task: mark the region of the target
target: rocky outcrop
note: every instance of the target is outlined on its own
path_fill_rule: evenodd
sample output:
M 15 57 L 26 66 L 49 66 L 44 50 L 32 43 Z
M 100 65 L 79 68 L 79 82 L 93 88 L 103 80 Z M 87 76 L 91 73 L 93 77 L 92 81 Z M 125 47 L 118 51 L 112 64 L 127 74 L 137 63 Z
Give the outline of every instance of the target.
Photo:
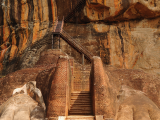
M 128 116 L 131 118 L 127 120 L 133 119 L 133 112 L 135 116 L 137 116 L 136 120 L 138 120 L 140 116 L 148 119 L 149 115 L 153 120 L 157 118 L 157 115 L 159 120 L 159 107 L 160 109 L 159 93 L 160 79 L 157 75 L 149 74 L 141 70 L 125 69 L 118 69 L 112 66 L 107 65 L 103 65 L 100 57 L 94 57 L 94 61 L 92 63 L 91 77 L 93 104 L 92 102 L 93 108 L 93 112 L 97 115 L 104 115 L 105 118 L 113 118 L 117 117 L 116 120 L 121 120 Z M 8 100 L 12 95 L 14 89 L 19 88 L 29 81 L 37 81 L 37 86 L 42 92 L 43 98 L 44 96 L 44 101 L 47 107 L 47 117 L 55 117 L 68 115 L 68 105 L 69 99 L 68 90 L 73 87 L 69 85 L 70 77 L 69 72 L 70 72 L 69 68 L 68 57 L 64 53 L 59 50 L 49 50 L 42 53 L 39 60 L 33 68 L 28 68 L 11 73 L 4 77 L 0 79 L 0 104 L 2 104 Z M 143 115 L 137 113 L 145 113 L 145 116 L 141 116 Z M 126 109 L 128 112 L 126 113 Z
M 160 68 L 159 64 L 160 54 L 159 30 L 159 24 L 160 18 L 155 18 L 157 19 L 152 19 L 136 20 L 117 23 L 113 23 L 109 25 L 103 23 L 99 24 L 98 23 L 82 24 L 77 25 L 75 24 L 65 24 L 64 29 L 66 31 L 74 38 L 96 56 L 100 56 L 105 64 L 112 65 L 118 68 L 135 69 L 142 69 L 148 72 L 151 72 L 160 75 Z M 81 60 L 81 56 L 62 40 L 61 43 L 61 49 L 67 53 L 68 54 L 74 56 L 77 60 Z
M 81 12 L 77 13 L 78 17 L 74 16 L 69 22 L 77 22 L 73 20 L 78 19 L 77 23 L 84 23 L 88 22 L 88 24 L 75 24 L 65 23 L 64 30 L 68 32 L 75 39 L 84 46 L 92 53 L 97 56 L 100 56 L 105 64 L 112 65 L 118 68 L 136 69 L 140 69 L 160 75 L 159 68 L 160 45 L 159 40 L 159 9 L 158 7 L 160 2 L 151 0 L 150 1 L 140 0 L 134 1 L 129 0 L 125 1 L 121 0 L 117 0 L 112 1 L 106 0 L 98 1 L 92 0 L 87 0 L 86 4 Z M 52 37 L 51 34 L 52 26 L 58 15 L 60 20 L 68 15 L 76 6 L 80 0 L 76 1 L 72 0 L 58 1 L 60 0 L 49 0 L 43 1 L 39 0 L 33 1 L 32 0 L 26 1 L 24 0 L 20 1 L 0 0 L 1 4 L 0 9 L 2 10 L 0 13 L 1 14 L 0 21 L 1 28 L 0 29 L 1 48 L 0 61 L 0 70 L 3 75 L 5 75 L 13 71 L 24 68 L 33 67 L 37 61 L 41 52 L 48 48 L 51 48 L 51 41 Z M 76 58 L 77 61 L 81 62 L 81 55 L 72 48 L 66 43 L 61 40 L 60 44 L 63 51 Z M 58 48 L 56 46 L 56 39 L 54 48 Z
M 61 52 L 59 51 L 52 51 L 54 52 L 47 50 L 49 51 L 43 52 L 39 60 L 34 67 L 35 68 L 28 68 L 21 70 L 19 70 L 15 72 L 13 72 L 4 77 L 0 79 L 0 87 L 3 89 L 0 89 L 0 104 L 4 103 L 7 99 L 11 97 L 14 89 L 22 87 L 25 84 L 30 81 L 36 81 L 37 83 L 37 88 L 39 88 L 42 92 L 43 98 L 44 96 L 44 103 L 45 101 L 47 107 L 48 103 L 48 100 L 50 88 L 53 77 L 53 75 L 55 71 L 57 64 L 58 59 Z
M 96 21 L 100 20 L 109 21 L 117 21 L 135 19 L 150 18 L 154 18 L 160 15 L 160 10 L 159 6 L 160 4 L 158 1 L 152 0 L 115 0 L 97 0 L 87 0 L 87 4 L 85 8 L 84 9 L 84 15 L 91 21 Z
M 137 70 L 119 69 L 115 68 L 112 66 L 104 66 L 103 68 L 102 64 L 101 59 L 97 57 L 94 57 L 93 60 L 92 64 L 91 77 L 91 82 L 93 105 L 93 110 L 95 115 L 104 115 L 104 119 L 107 118 L 114 118 L 117 120 L 133 120 L 133 119 L 137 120 L 142 119 L 147 120 L 151 119 L 152 120 L 156 119 L 158 120 L 160 118 L 159 113 L 160 113 L 159 90 L 160 80 L 157 75 L 148 74 L 143 71 Z
M 37 42 L 37 41 L 46 39 L 46 42 L 49 42 L 49 38 L 45 39 L 49 34 L 52 30 L 54 23 L 54 22 L 57 18 L 56 12 L 57 7 L 55 1 L 53 0 L 4 0 L 0 0 L 0 10 L 1 8 L 0 15 L 0 32 L 1 48 L 1 52 L 0 61 L 1 59 L 0 68 L 0 72 L 8 66 L 11 66 L 11 61 L 13 61 L 17 58 L 23 61 L 22 58 L 24 58 L 26 51 L 33 49 L 33 46 L 31 49 L 31 46 Z M 3 63 L 5 54 L 8 50 L 7 61 L 7 63 Z M 43 43 L 41 47 L 45 44 Z M 38 53 L 38 57 L 39 55 L 41 53 Z M 23 68 L 25 67 L 20 67 Z M 14 70 L 9 70 L 12 71 Z
M 48 50 L 41 53 L 40 58 L 36 64 L 33 68 L 28 68 L 16 71 L 11 73 L 4 77 L 0 79 L 0 105 L 1 105 L 7 101 L 12 95 L 15 91 L 16 88 L 24 88 L 23 85 L 27 83 L 30 83 L 30 81 L 36 81 L 36 85 L 38 89 L 42 91 L 42 97 L 43 95 L 44 101 L 44 102 L 47 108 L 46 110 L 47 116 L 48 118 L 53 117 L 61 116 L 63 115 L 67 115 L 68 110 L 69 96 L 69 80 L 71 80 L 70 76 L 69 63 L 70 65 L 68 56 L 60 50 Z M 33 116 L 35 116 L 36 112 L 36 107 L 34 111 L 33 109 L 28 113 L 33 112 Z M 29 91 L 29 89 L 27 89 L 27 93 L 32 96 L 31 91 L 33 91 L 34 90 Z M 39 104 L 39 105 L 45 108 L 45 107 L 42 101 L 42 104 Z M 37 99 L 37 97 L 36 96 L 36 100 L 40 103 L 41 99 Z M 33 92 L 36 93 L 37 89 Z M 38 96 L 41 96 L 41 94 L 38 94 Z M 0 108 L 0 113 L 1 111 L 1 106 Z M 11 112 L 15 112 L 13 111 L 11 110 Z
M 158 0 L 86 0 L 86 4 L 80 14 L 79 12 L 75 13 L 70 21 L 71 22 L 85 22 L 102 21 L 106 22 L 121 21 L 128 20 L 150 18 L 148 19 L 153 18 L 160 16 L 160 10 L 159 6 L 160 4 Z M 73 1 L 75 0 L 59 1 L 58 0 L 56 1 L 58 8 L 58 16 L 62 19 L 63 15 L 65 18 L 76 6 L 81 0 Z
M 118 94 L 118 100 L 120 104 L 118 111 L 118 113 L 116 115 L 116 120 L 132 120 L 134 118 L 136 120 L 140 119 L 141 120 L 154 120 L 154 119 L 158 120 L 160 117 L 160 109 L 148 98 L 143 94 L 143 92 L 136 90 L 130 88 L 126 86 L 122 86 L 121 92 L 119 96 Z

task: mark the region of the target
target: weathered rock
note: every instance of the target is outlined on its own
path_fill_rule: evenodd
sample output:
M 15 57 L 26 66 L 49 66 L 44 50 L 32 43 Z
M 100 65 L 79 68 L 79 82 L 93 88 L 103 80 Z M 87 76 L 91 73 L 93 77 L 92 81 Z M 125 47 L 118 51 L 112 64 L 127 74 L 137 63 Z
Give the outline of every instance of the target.
M 60 70 L 58 73 L 55 73 L 57 65 L 58 59 L 59 61 L 59 56 L 63 56 L 63 55 L 67 56 L 60 50 L 48 50 L 43 52 L 42 52 L 39 60 L 33 68 L 29 68 L 21 70 L 11 73 L 4 77 L 0 79 L 0 105 L 1 105 L 5 102 L 11 97 L 12 97 L 13 92 L 13 90 L 15 94 L 15 90 L 13 89 L 19 88 L 23 87 L 22 86 L 30 81 L 36 81 L 37 85 L 36 85 L 38 89 L 40 89 L 42 92 L 42 96 L 43 94 L 44 101 L 47 107 L 49 106 L 49 96 L 52 96 L 53 98 L 53 94 L 56 93 L 56 89 L 54 92 L 54 83 L 58 83 L 60 82 L 55 80 L 55 75 L 59 76 L 59 73 L 62 73 L 64 76 L 66 71 L 65 68 L 63 73 L 61 69 Z M 35 113 L 36 114 L 31 116 L 34 117 L 30 120 L 34 119 L 38 118 L 38 116 L 44 117 L 39 114 L 43 111 L 42 110 L 38 108 L 36 109 L 35 107 L 35 110 L 31 112 Z M 69 78 L 69 74 L 68 65 L 70 64 L 67 64 L 67 66 L 65 66 L 68 71 L 67 70 L 66 78 Z M 40 103 L 39 105 L 43 107 L 45 110 L 45 107 L 43 102 L 42 100 L 42 104 Z M 52 111 L 53 106 L 50 106 L 51 108 L 46 111 L 50 112 Z M 66 80 L 63 75 L 61 79 Z M 52 85 L 52 92 L 50 92 L 51 87 Z M 64 89 L 64 92 L 66 92 L 66 89 Z M 60 91 L 60 95 L 61 93 L 63 91 Z M 62 62 L 63 60 L 64 59 L 60 60 Z M 49 114 L 48 117 L 51 117 Z M 64 86 L 67 84 L 65 83 L 63 84 L 65 84 Z M 62 87 L 63 90 L 63 86 L 59 86 Z M 36 89 L 35 89 L 36 91 L 38 90 Z M 36 111 L 37 109 L 38 111 L 38 112 Z M 68 94 L 67 97 L 69 96 Z M 36 99 L 37 101 L 37 96 Z M 67 107 L 66 108 L 68 111 Z M 61 85 L 60 83 L 59 85 Z M 23 88 L 25 88 L 24 86 Z M 53 104 L 55 104 L 54 102 Z M 68 59 L 67 60 L 68 62 Z M 67 88 L 68 90 L 68 87 Z M 28 91 L 27 92 L 28 94 Z M 31 95 L 32 97 L 32 94 Z
M 117 91 L 117 94 L 119 90 L 120 92 L 121 86 L 121 85 L 125 85 L 134 89 L 137 90 L 144 92 L 146 96 L 150 99 L 160 108 L 159 93 L 160 78 L 157 76 L 156 75 L 147 73 L 141 70 L 123 69 L 118 69 L 111 67 L 106 67 L 106 74 L 108 75 L 110 83 Z
M 99 1 L 91 0 L 87 0 L 84 8 L 79 14 L 78 18 L 78 22 L 84 23 L 89 22 L 99 22 L 82 25 L 83 24 L 66 24 L 64 29 L 72 36 L 84 46 L 88 48 L 88 50 L 96 55 L 101 57 L 104 63 L 115 66 L 121 68 L 125 68 L 129 69 L 136 68 L 159 74 L 159 53 L 159 22 L 159 2 L 151 0 L 150 1 L 140 0 L 105 0 Z M 0 27 L 1 49 L 2 49 L 0 59 L 0 71 L 4 74 L 20 69 L 31 67 L 35 64 L 41 51 L 50 47 L 51 41 L 51 33 L 50 33 L 52 26 L 58 15 L 60 20 L 68 15 L 75 7 L 80 0 L 67 0 L 63 1 L 57 0 L 43 0 L 45 1 L 35 0 L 36 1 L 30 0 L 27 1 L 23 0 L 19 1 L 1 0 L 2 7 L 0 5 L 1 13 L 0 21 L 1 29 Z M 75 57 L 77 60 L 81 60 L 81 55 L 71 48 L 65 42 L 61 42 L 61 47 L 64 51 L 70 55 Z M 6 54 L 6 52 L 8 47 L 7 43 L 11 43 L 11 47 Z M 73 20 L 77 17 L 73 16 L 74 19 L 71 19 L 71 22 L 77 22 Z M 5 54 L 9 56 L 4 59 Z M 113 22 L 118 21 L 117 24 Z M 107 24 L 109 20 L 110 24 Z
M 117 119 L 121 120 L 126 116 L 125 110 L 129 110 L 129 116 L 133 117 L 131 113 L 131 108 L 135 109 L 135 116 L 139 117 L 138 111 L 143 112 L 147 115 L 154 119 L 158 116 L 160 104 L 159 99 L 159 92 L 160 80 L 158 76 L 151 74 L 149 74 L 141 70 L 125 69 L 118 69 L 114 67 L 110 66 L 106 66 L 102 64 L 100 57 L 95 57 L 95 61 L 93 63 L 91 74 L 92 75 L 91 79 L 92 87 L 94 84 L 94 89 L 95 93 L 92 97 L 96 96 L 97 97 L 92 99 L 96 102 L 93 106 L 94 112 L 98 115 L 103 115 L 107 118 L 110 117 L 114 118 L 117 114 Z M 21 87 L 26 83 L 33 80 L 37 81 L 37 86 L 42 92 L 46 106 L 48 106 L 47 112 L 49 117 L 55 116 L 56 117 L 60 115 L 67 115 L 68 110 L 67 105 L 67 101 L 69 96 L 68 93 L 67 85 L 69 77 L 69 72 L 68 68 L 69 64 L 66 58 L 68 56 L 63 57 L 59 59 L 59 55 L 64 55 L 60 50 L 47 50 L 49 51 L 42 52 L 39 60 L 34 68 L 29 68 L 17 71 L 9 74 L 5 77 L 0 79 L 0 100 L 1 104 L 8 100 L 11 96 L 14 89 Z M 144 102 L 141 107 L 144 111 L 140 109 L 137 105 L 142 103 L 143 100 Z M 129 86 L 126 88 L 121 86 L 123 85 Z M 40 113 L 41 111 L 40 109 L 36 114 Z M 148 110 L 151 112 L 144 112 Z M 56 66 L 58 62 L 58 67 Z M 94 82 L 92 81 L 94 78 Z M 152 113 L 156 113 L 152 115 Z M 37 116 L 35 115 L 33 118 Z M 63 107 L 63 109 L 60 108 Z
M 160 52 L 159 31 L 159 22 L 160 18 L 155 18 L 157 19 L 153 19 L 147 20 L 148 19 L 141 20 L 129 21 L 117 23 L 114 23 L 110 25 L 104 24 L 98 24 L 94 23 L 86 24 L 82 25 L 82 24 L 77 25 L 73 24 L 66 24 L 64 28 L 64 30 L 68 32 L 73 38 L 84 46 L 91 52 L 96 56 L 100 56 L 105 64 L 112 65 L 118 68 L 137 69 L 142 69 L 146 71 L 151 73 L 155 73 L 160 76 L 160 65 L 159 67 L 160 60 L 159 62 L 160 56 Z M 81 55 L 80 55 L 72 48 L 65 42 L 61 41 L 61 49 L 68 54 L 74 56 L 74 58 L 80 61 L 81 59 Z
M 86 7 L 84 9 L 84 16 L 88 16 L 86 17 L 91 21 L 96 21 L 100 20 L 109 21 L 113 21 L 126 20 L 144 18 L 154 18 L 160 15 L 160 10 L 158 6 L 160 5 L 160 3 L 157 1 L 152 0 L 148 1 L 144 0 L 104 0 L 100 1 L 92 0 L 88 0 L 87 3 Z
M 133 120 L 131 119 L 140 120 L 159 120 L 160 118 L 160 110 L 155 104 L 155 103 L 148 98 L 143 94 L 143 92 L 136 90 L 130 88 L 126 86 L 122 86 L 121 93 L 118 97 L 118 101 L 120 105 L 116 116 L 116 120 Z
M 57 7 L 54 0 L 25 0 L 16 0 L 12 1 L 8 0 L 0 0 L 0 10 L 1 8 L 0 15 L 1 13 L 0 20 L 0 28 L 1 48 L 2 50 L 0 58 L 1 62 L 0 63 L 0 67 L 1 71 L 5 68 L 10 69 L 4 71 L 9 71 L 8 73 L 14 71 L 15 65 L 12 69 L 7 67 L 10 66 L 14 63 L 12 61 L 16 59 L 20 59 L 20 62 L 17 64 L 21 64 L 25 55 L 27 51 L 32 49 L 31 45 L 35 44 L 36 42 L 45 38 L 51 31 L 53 27 L 54 21 L 56 20 L 57 14 L 56 16 Z M 5 43 L 10 43 L 11 47 L 9 54 L 10 54 L 8 59 L 7 60 L 7 66 L 6 64 L 2 65 L 2 61 L 4 61 L 4 54 L 7 48 Z M 26 67 L 21 67 L 17 69 L 21 69 Z M 5 74 L 7 74 L 7 72 L 2 72 Z M 14 62 L 16 65 L 17 63 Z M 47 40 L 48 42 L 48 37 Z
M 33 112 L 33 110 L 38 104 L 37 102 L 33 100 L 30 96 L 22 94 L 17 94 L 19 95 L 16 95 L 7 100 L 4 104 L 0 106 L 0 113 L 1 115 L 0 120 L 19 120 L 21 119 L 26 120 L 30 120 L 30 114 L 32 110 Z
M 149 116 L 154 120 L 155 119 L 159 120 L 160 116 L 159 115 L 160 109 L 159 94 L 159 90 L 160 80 L 158 76 L 150 74 L 145 73 L 144 71 L 136 70 L 123 69 L 119 69 L 109 66 L 104 66 L 103 68 L 100 58 L 98 58 L 94 57 L 92 64 L 91 77 L 91 85 L 93 104 L 93 110 L 95 115 L 104 115 L 104 118 L 114 118 L 117 114 L 117 116 L 116 120 L 131 120 L 136 117 L 136 119 L 134 120 L 140 120 L 141 117 L 145 117 L 142 119 L 148 119 L 148 115 Z M 144 116 L 140 113 L 145 113 L 145 116 Z M 105 68 L 106 74 L 104 71 Z
M 134 19 L 153 18 L 160 16 L 160 10 L 159 6 L 160 4 L 158 1 L 152 0 L 147 1 L 145 0 L 86 0 L 86 4 L 81 13 L 77 14 L 77 13 L 73 15 L 73 18 L 75 17 L 78 18 L 78 22 L 82 22 L 101 21 L 110 22 L 117 21 L 130 20 Z M 79 3 L 80 0 L 75 1 L 73 0 L 59 1 L 57 0 L 56 3 L 57 3 L 58 11 L 58 16 L 62 19 L 63 15 L 64 16 L 66 17 L 76 6 L 78 2 Z M 77 19 L 71 19 L 70 21 L 73 22 L 77 22 Z

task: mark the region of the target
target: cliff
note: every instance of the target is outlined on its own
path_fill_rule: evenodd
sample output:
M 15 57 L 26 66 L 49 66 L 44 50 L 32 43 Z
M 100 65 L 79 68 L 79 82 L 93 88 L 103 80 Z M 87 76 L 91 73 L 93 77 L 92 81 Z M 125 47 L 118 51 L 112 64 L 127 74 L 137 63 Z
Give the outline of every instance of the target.
M 17 61 L 18 63 L 15 64 L 17 64 L 19 64 L 25 54 L 29 51 L 33 45 L 37 43 L 37 41 L 44 40 L 46 36 L 48 36 L 52 28 L 57 15 L 56 14 L 56 4 L 54 0 L 0 0 L 1 5 L 0 6 L 0 34 L 1 48 L 0 67 L 0 71 L 5 70 L 5 75 L 7 71 L 13 71 L 15 67 L 15 65 L 12 65 L 16 63 L 15 62 L 11 63 L 13 61 Z M 14 66 L 12 68 L 6 69 L 10 66 Z M 43 46 L 38 45 L 37 44 L 40 48 Z M 30 56 L 32 56 L 30 51 Z
M 82 9 L 76 13 L 65 23 L 64 30 L 66 31 L 74 38 L 84 46 L 91 52 L 95 55 L 101 57 L 104 63 L 108 65 L 112 65 L 119 68 L 134 69 L 142 69 L 146 71 L 155 73 L 160 75 L 159 65 L 160 61 L 160 53 L 159 30 L 160 18 L 159 1 L 151 0 L 150 1 L 142 0 L 86 0 L 86 3 Z M 45 49 L 51 48 L 51 33 L 54 23 L 58 16 L 60 21 L 63 17 L 65 17 L 76 8 L 80 0 L 23 0 L 0 0 L 1 5 L 0 8 L 0 26 L 1 24 L 0 33 L 1 54 L 0 61 L 0 71 L 4 74 L 20 69 L 29 67 L 33 67 L 36 62 L 39 58 L 39 53 Z M 79 54 L 65 42 L 61 39 L 60 45 L 62 50 L 72 56 L 76 58 L 77 61 L 81 62 L 81 55 Z M 55 43 L 55 48 L 57 47 Z

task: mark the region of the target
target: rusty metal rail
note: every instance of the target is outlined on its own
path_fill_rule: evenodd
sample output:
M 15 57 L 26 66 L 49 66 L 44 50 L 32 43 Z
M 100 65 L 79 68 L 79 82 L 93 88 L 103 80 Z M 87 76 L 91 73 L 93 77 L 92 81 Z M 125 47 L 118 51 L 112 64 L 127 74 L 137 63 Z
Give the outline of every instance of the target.
M 62 39 L 63 39 L 70 45 L 80 53 L 83 55 L 83 53 L 85 57 L 91 62 L 93 56 L 94 55 L 90 52 L 78 42 L 71 36 L 66 32 L 63 30 L 64 21 L 64 17 L 62 21 L 58 21 L 58 18 L 57 21 L 55 23 L 53 30 L 53 34 L 59 34 Z
M 60 34 L 63 39 L 70 45 L 74 48 L 79 52 L 82 54 L 84 54 L 84 55 L 90 62 L 92 60 L 93 54 L 90 52 L 84 47 L 79 43 L 72 37 L 66 32 L 63 30 L 62 31 Z

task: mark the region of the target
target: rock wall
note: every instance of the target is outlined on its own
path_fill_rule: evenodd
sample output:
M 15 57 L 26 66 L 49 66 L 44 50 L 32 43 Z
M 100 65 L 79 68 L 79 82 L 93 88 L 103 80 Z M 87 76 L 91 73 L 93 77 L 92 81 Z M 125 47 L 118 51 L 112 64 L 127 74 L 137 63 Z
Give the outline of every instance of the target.
M 160 54 L 159 29 L 160 19 L 158 16 L 160 15 L 159 10 L 159 1 L 155 0 L 151 0 L 147 1 L 145 0 L 100 0 L 86 0 L 86 4 L 83 9 L 78 15 L 78 23 L 84 23 L 82 24 L 75 24 L 65 23 L 64 30 L 66 31 L 74 38 L 84 46 L 91 52 L 95 55 L 100 56 L 105 64 L 111 65 L 115 66 L 119 68 L 136 69 L 141 69 L 158 74 L 160 74 L 160 67 L 159 62 L 160 58 Z M 0 70 L 4 75 L 15 70 L 20 69 L 31 67 L 34 65 L 39 58 L 40 52 L 46 49 L 51 48 L 51 31 L 53 27 L 54 22 L 58 15 L 60 20 L 68 15 L 75 7 L 80 0 L 77 1 L 73 0 L 0 0 L 1 5 L 0 8 L 1 9 L 0 14 L 0 43 L 1 47 L 0 62 Z M 74 56 L 77 61 L 81 62 L 81 55 L 74 50 L 66 43 L 61 40 L 60 44 L 62 50 L 72 56 Z M 69 22 L 76 22 L 74 18 Z M 77 17 L 74 14 L 73 17 Z
M 17 57 L 19 57 L 19 59 L 24 58 L 25 55 L 27 50 L 36 51 L 34 50 L 30 50 L 34 48 L 32 46 L 32 48 L 30 47 L 42 39 L 44 40 L 49 34 L 52 29 L 52 27 L 57 16 L 56 10 L 57 8 L 56 4 L 54 0 L 0 0 L 0 39 L 1 51 L 0 62 L 0 71 L 1 71 L 7 66 L 5 65 L 10 63 Z M 8 50 L 7 61 L 4 60 L 5 56 L 5 54 Z M 46 41 L 50 40 L 49 39 L 48 37 Z M 45 44 L 43 42 L 43 44 L 40 48 Z M 23 62 L 23 59 L 19 61 Z M 1 62 L 4 61 L 5 63 Z
M 120 21 L 128 20 L 150 18 L 154 18 L 160 16 L 160 7 L 159 9 L 160 2 L 157 0 L 86 0 L 86 4 L 81 13 L 76 13 L 74 16 L 78 17 L 79 20 L 77 21 L 82 22 L 101 21 L 107 22 Z M 74 1 L 76 0 L 62 0 L 60 1 L 56 0 L 57 5 L 58 9 L 57 13 L 61 20 L 64 15 L 65 18 L 74 7 L 75 9 L 77 2 L 78 4 L 80 0 Z M 74 19 L 74 23 L 75 22 L 78 20 Z M 72 21 L 73 23 L 73 19 L 69 21 L 71 22 Z
M 134 20 L 109 24 L 102 23 L 76 24 L 69 24 L 69 23 L 65 25 L 64 30 L 68 32 L 69 34 L 84 46 L 91 52 L 96 56 L 100 56 L 105 64 L 112 65 L 118 68 L 135 69 L 142 69 L 148 72 L 152 72 L 157 74 L 160 75 L 160 64 L 159 66 L 160 60 L 160 41 L 159 36 L 160 32 L 159 29 L 160 21 L 160 17 L 153 19 Z M 61 42 L 61 46 L 62 50 L 66 52 L 68 54 L 73 56 L 78 60 L 81 62 L 81 56 L 76 53 L 76 51 L 69 47 L 69 45 L 62 41 Z
M 84 16 L 85 16 L 91 21 L 96 21 L 98 20 L 111 21 L 128 20 L 133 19 L 148 18 L 152 18 L 156 17 L 160 15 L 160 7 L 159 9 L 160 2 L 157 0 L 87 0 L 87 4 L 85 8 L 84 9 Z

